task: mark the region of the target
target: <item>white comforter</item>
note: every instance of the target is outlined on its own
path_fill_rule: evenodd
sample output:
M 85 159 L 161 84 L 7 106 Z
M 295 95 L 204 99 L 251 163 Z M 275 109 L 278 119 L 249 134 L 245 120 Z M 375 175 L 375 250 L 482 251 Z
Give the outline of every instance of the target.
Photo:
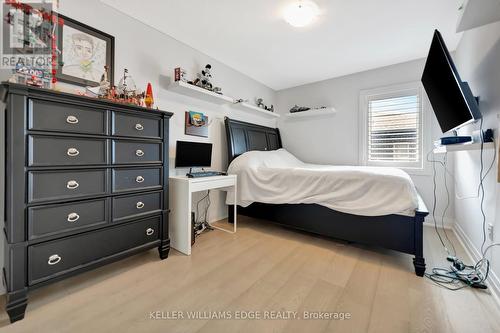
M 414 185 L 408 174 L 398 168 L 380 167 L 317 165 L 304 163 L 284 149 L 273 151 L 253 151 L 247 152 L 233 160 L 228 169 L 228 174 L 236 174 L 238 178 L 237 195 L 238 205 L 245 207 L 254 202 L 277 204 L 289 203 L 294 204 L 302 203 L 317 204 L 342 212 L 358 215 L 373 216 L 395 214 L 413 216 L 418 205 L 418 196 Z M 234 204 L 233 193 L 229 192 L 226 200 L 227 204 Z

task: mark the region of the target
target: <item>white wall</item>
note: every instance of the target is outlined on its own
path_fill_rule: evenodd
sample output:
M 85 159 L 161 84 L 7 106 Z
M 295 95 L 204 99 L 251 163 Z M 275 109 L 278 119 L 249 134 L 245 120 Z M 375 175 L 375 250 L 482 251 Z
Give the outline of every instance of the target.
M 484 121 L 484 128 L 494 128 L 496 138 L 498 134 L 498 120 L 497 116 L 500 112 L 500 22 L 466 31 L 456 51 L 456 64 L 463 80 L 468 81 L 474 94 L 480 96 L 480 108 Z M 480 212 L 480 198 L 461 199 L 457 197 L 455 201 L 455 213 L 458 226 L 473 247 L 472 252 L 476 252 L 481 246 L 483 240 L 482 225 L 482 216 Z M 456 190 L 458 196 L 469 196 L 477 191 L 479 181 L 480 155 L 478 151 L 457 153 L 455 160 L 455 174 L 460 183 Z M 500 188 L 497 182 L 497 164 L 485 181 L 485 210 L 487 223 L 493 224 L 495 232 L 494 239 L 500 242 L 500 197 L 499 192 Z M 492 260 L 493 271 L 500 272 L 500 250 L 497 246 L 489 255 Z M 492 149 L 484 152 L 483 158 L 485 165 L 489 165 L 494 155 Z M 478 123 L 461 130 L 461 134 L 469 133 L 473 130 L 478 129 Z M 498 278 L 494 282 L 499 283 Z
M 282 114 L 287 113 L 294 104 L 310 106 L 334 106 L 337 110 L 337 114 L 328 118 L 303 118 L 288 120 L 284 117 L 280 118 L 279 125 L 285 147 L 304 161 L 322 164 L 332 164 L 355 165 L 359 164 L 359 96 L 361 90 L 376 88 L 397 84 L 420 81 L 425 61 L 422 59 L 367 71 L 279 91 L 277 95 L 277 111 Z M 430 210 L 433 200 L 431 167 L 427 164 L 427 174 L 421 175 L 411 175 L 418 190 Z M 445 198 L 445 192 L 442 183 L 443 172 L 442 168 L 438 174 L 438 201 L 437 212 L 441 214 Z M 432 141 L 438 139 L 442 134 L 432 111 L 430 109 Z M 446 224 L 453 222 L 454 212 L 452 205 L 446 215 Z M 450 180 L 450 187 L 453 191 L 453 182 Z M 453 163 L 450 163 L 450 169 L 453 169 Z M 425 155 L 431 147 L 427 147 Z

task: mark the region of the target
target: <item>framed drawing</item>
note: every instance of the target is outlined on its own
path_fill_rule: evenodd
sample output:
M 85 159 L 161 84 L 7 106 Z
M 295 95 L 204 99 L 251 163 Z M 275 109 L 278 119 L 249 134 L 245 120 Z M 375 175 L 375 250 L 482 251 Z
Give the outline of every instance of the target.
M 59 66 L 57 66 L 57 72 L 56 76 L 58 80 L 65 82 L 83 86 L 98 86 L 102 75 L 104 72 L 104 66 L 108 66 L 108 77 L 111 84 L 114 84 L 114 37 L 110 35 L 60 14 L 59 13 L 59 17 L 63 19 L 64 23 L 60 28 L 57 43 L 58 48 L 61 52 Z

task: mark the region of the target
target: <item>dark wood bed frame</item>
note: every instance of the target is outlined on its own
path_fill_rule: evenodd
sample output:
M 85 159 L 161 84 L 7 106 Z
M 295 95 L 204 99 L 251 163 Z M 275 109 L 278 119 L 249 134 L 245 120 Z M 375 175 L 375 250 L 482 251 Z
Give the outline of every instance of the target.
M 353 215 L 336 211 L 317 204 L 269 204 L 256 202 L 246 207 L 238 207 L 238 214 L 268 220 L 281 225 L 317 234 L 347 241 L 377 246 L 402 252 L 416 256 L 413 260 L 416 275 L 423 276 L 425 269 L 425 260 L 423 256 L 423 224 L 425 217 L 429 214 L 423 202 L 419 196 L 419 204 L 414 217 L 398 215 L 372 216 Z M 245 152 L 253 150 L 274 150 L 282 148 L 281 137 L 278 129 L 253 124 L 234 120 L 226 117 L 225 123 L 228 151 L 228 163 Z M 233 207 L 229 206 L 229 222 L 234 220 Z

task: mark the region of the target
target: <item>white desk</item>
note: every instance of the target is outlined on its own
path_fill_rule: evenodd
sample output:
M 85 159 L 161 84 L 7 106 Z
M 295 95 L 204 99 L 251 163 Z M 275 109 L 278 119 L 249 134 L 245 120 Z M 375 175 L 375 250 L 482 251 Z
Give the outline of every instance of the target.
M 187 255 L 191 255 L 191 238 L 192 232 L 191 225 L 192 193 L 195 192 L 210 190 L 226 190 L 230 188 L 234 188 L 234 199 L 236 203 L 237 187 L 237 175 L 228 175 L 226 176 L 221 176 L 194 178 L 188 178 L 185 176 L 173 176 L 169 178 L 169 207 L 170 211 L 169 218 L 169 235 L 171 243 L 171 247 Z M 234 205 L 234 218 L 233 231 L 216 226 L 210 225 L 215 229 L 231 233 L 235 233 L 237 228 L 237 223 L 236 219 L 237 213 L 236 209 L 237 205 Z

